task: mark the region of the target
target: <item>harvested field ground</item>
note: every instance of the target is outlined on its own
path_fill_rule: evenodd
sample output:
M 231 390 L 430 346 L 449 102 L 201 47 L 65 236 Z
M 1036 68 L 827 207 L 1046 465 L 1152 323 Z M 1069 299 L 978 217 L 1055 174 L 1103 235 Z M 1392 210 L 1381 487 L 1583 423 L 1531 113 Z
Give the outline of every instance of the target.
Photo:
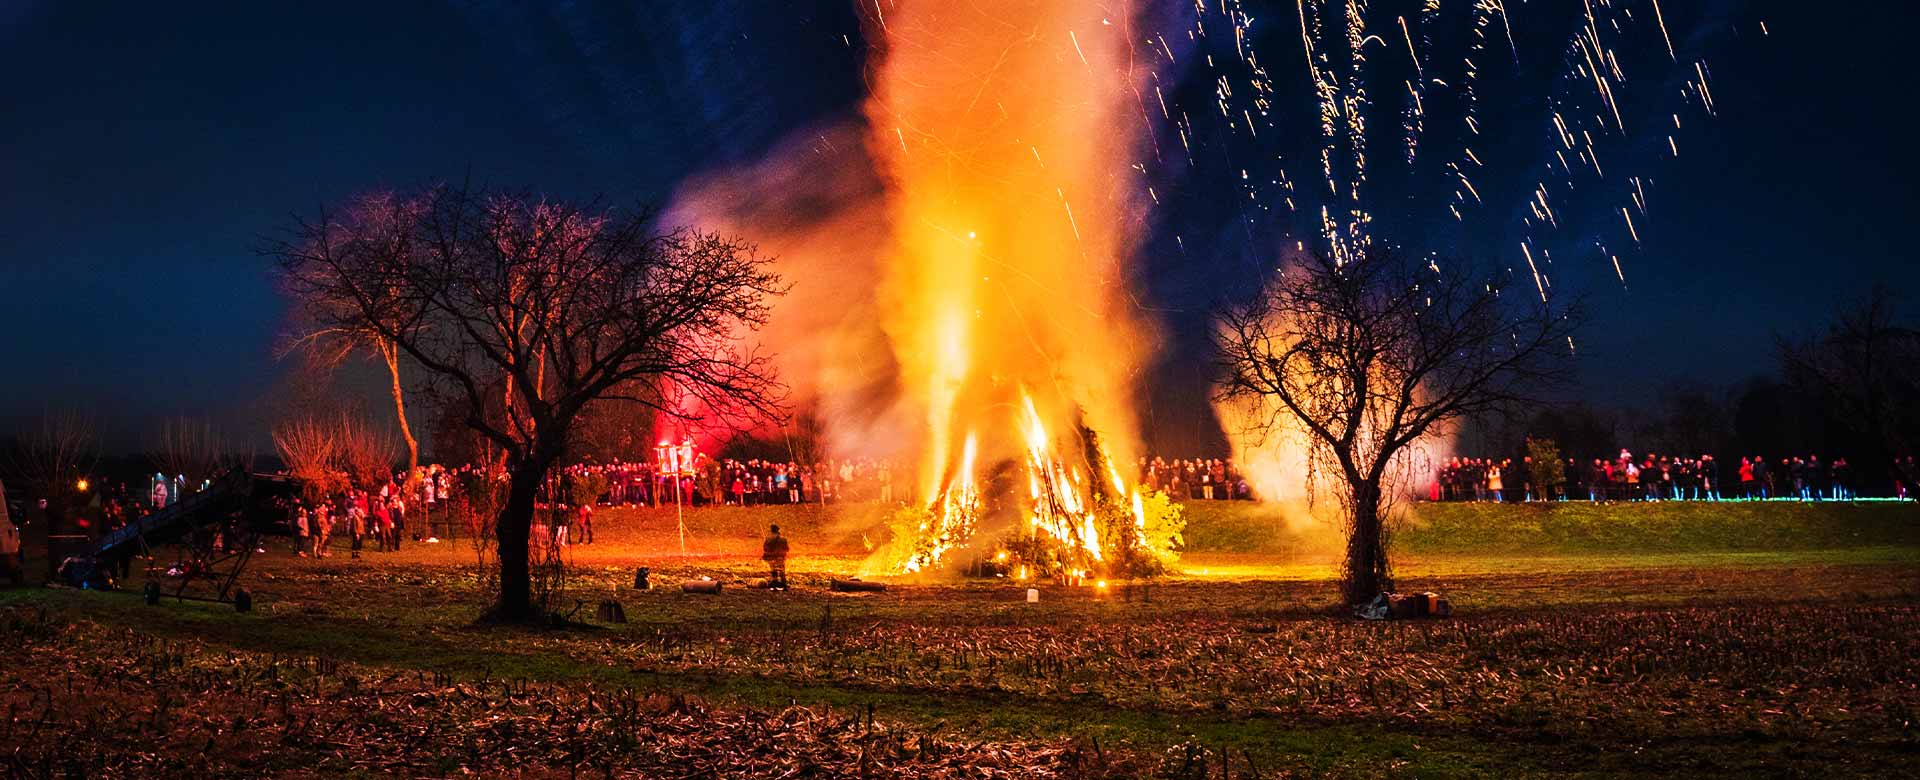
M 1401 588 L 1448 593 L 1460 616 L 1443 622 L 1358 623 L 1335 612 L 1326 533 L 1267 507 L 1194 505 L 1184 574 L 1145 587 L 1043 588 L 1037 605 L 1009 582 L 892 582 L 887 593 L 828 593 L 827 580 L 859 572 L 877 507 L 704 510 L 687 513 L 693 556 L 681 557 L 671 510 L 603 511 L 598 545 L 577 545 L 564 607 L 588 624 L 601 599 L 619 599 L 629 622 L 542 632 L 473 626 L 483 601 L 470 548 L 462 541 L 314 561 L 271 550 L 248 574 L 257 612 L 187 602 L 147 607 L 134 595 L 39 589 L 0 591 L 4 775 L 28 777 L 333 777 L 358 775 L 576 777 L 1357 777 L 1920 776 L 1920 508 L 1763 506 L 1417 507 L 1415 524 L 1401 530 Z M 772 520 L 795 538 L 794 591 L 755 591 L 757 533 Z M 650 566 L 659 585 L 705 575 L 727 583 L 717 597 L 630 588 L 634 566 Z

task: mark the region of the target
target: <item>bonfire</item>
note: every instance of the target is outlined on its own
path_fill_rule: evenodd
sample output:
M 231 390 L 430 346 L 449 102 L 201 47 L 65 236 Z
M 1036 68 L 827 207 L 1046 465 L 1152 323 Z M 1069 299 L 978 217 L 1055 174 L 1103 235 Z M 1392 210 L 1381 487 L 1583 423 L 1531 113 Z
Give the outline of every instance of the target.
M 1006 479 L 982 479 L 978 470 L 979 437 L 967 436 L 959 468 L 926 506 L 909 507 L 896 515 L 893 544 L 883 557 L 893 559 L 895 573 L 929 572 L 960 559 L 959 570 L 973 576 L 1047 580 L 1068 584 L 1156 575 L 1177 557 L 1182 523 L 1179 508 L 1161 494 L 1148 495 L 1128 485 L 1092 430 L 1081 428 L 1079 454 L 1057 448 L 1030 396 L 1023 394 L 1024 423 L 1019 428 L 1026 452 L 1017 466 L 1023 477 L 1024 495 L 1011 488 Z M 984 532 L 989 517 L 1011 510 L 1019 520 L 998 529 L 998 534 Z M 983 491 L 983 484 L 1003 488 L 995 493 Z

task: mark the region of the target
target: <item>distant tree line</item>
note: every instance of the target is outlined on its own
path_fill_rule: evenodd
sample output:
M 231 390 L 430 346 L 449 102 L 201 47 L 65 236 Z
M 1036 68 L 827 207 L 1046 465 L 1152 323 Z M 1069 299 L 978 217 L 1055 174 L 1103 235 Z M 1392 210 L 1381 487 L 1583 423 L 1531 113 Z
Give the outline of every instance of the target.
M 1644 403 L 1608 408 L 1586 401 L 1518 405 L 1474 418 L 1464 425 L 1454 447 L 1463 455 L 1523 456 L 1528 437 L 1553 440 L 1567 456 L 1583 459 L 1613 454 L 1620 450 L 1678 456 L 1710 454 L 1723 458 L 1754 455 L 1844 457 L 1852 463 L 1864 493 L 1886 495 L 1892 488 L 1892 462 L 1915 454 L 1914 445 L 1920 441 L 1920 330 L 1903 318 L 1893 294 L 1881 288 L 1839 309 L 1828 324 L 1807 333 L 1776 335 L 1775 370 L 1724 387 L 1679 379 L 1650 390 Z

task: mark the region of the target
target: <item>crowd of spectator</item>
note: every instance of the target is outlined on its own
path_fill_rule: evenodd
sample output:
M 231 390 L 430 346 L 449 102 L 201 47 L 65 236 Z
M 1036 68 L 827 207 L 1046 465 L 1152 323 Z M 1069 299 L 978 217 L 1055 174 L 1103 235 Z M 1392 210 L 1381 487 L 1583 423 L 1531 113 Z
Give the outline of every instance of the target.
M 654 463 L 617 461 L 601 464 L 578 464 L 563 471 L 569 477 L 596 476 L 604 479 L 595 503 L 618 506 L 669 506 L 678 503 L 691 506 L 726 505 L 746 506 L 906 499 L 906 491 L 899 481 L 907 475 L 889 460 L 867 458 L 823 460 L 808 465 L 792 461 L 713 459 L 697 453 L 689 467 L 677 470 Z M 581 503 L 570 492 L 581 480 L 569 479 L 561 489 L 570 491 L 558 500 L 569 503 Z
M 1427 498 L 1437 501 L 1552 501 L 1557 500 L 1618 501 L 1795 499 L 1805 501 L 1858 499 L 1855 467 L 1844 456 L 1825 460 L 1816 455 L 1773 458 L 1745 455 L 1736 462 L 1723 462 L 1710 455 L 1676 457 L 1651 453 L 1637 456 L 1623 449 L 1617 456 L 1586 461 L 1570 458 L 1560 464 L 1538 464 L 1533 459 L 1449 458 L 1437 469 Z M 1896 497 L 1904 500 L 1917 475 L 1914 458 L 1906 457 L 1895 461 Z
M 368 546 L 379 552 L 400 551 L 403 539 L 410 537 L 416 543 L 439 544 L 439 532 L 454 537 L 460 530 L 451 510 L 451 501 L 463 474 L 471 473 L 470 469 L 449 470 L 435 465 L 417 469 L 410 477 L 405 471 L 370 489 L 351 487 L 330 494 L 300 499 L 289 509 L 296 554 L 318 558 L 331 556 L 331 540 L 336 533 L 348 536 L 350 556 L 357 559 Z
M 578 464 L 564 471 L 571 476 L 597 475 L 607 480 L 596 502 L 616 506 L 671 506 L 677 500 L 688 506 L 726 505 L 753 506 L 811 503 L 916 501 L 911 481 L 912 471 L 891 460 L 870 458 L 823 460 L 808 465 L 794 461 L 711 459 L 696 453 L 693 467 L 676 474 L 653 463 L 616 461 L 603 464 Z M 1250 500 L 1254 498 L 1248 479 L 1234 462 L 1226 459 L 1141 457 L 1135 483 L 1187 500 Z M 569 494 L 558 500 L 572 504 L 577 498 Z
M 1543 468 L 1532 459 L 1450 457 L 1437 468 L 1424 497 L 1436 501 L 1531 501 L 1852 500 L 1858 496 L 1855 470 L 1846 458 L 1742 456 L 1737 462 L 1723 462 L 1712 456 L 1634 455 L 1624 450 L 1615 457 L 1569 460 Z M 654 463 L 621 461 L 573 465 L 555 472 L 538 494 L 543 531 L 566 543 L 592 543 L 594 506 L 766 506 L 816 503 L 917 500 L 910 486 L 911 471 L 885 459 L 860 458 L 801 463 L 794 461 L 715 459 L 696 454 L 689 465 L 677 471 Z M 348 554 L 399 551 L 405 541 L 433 544 L 477 531 L 472 512 L 457 513 L 453 505 L 481 480 L 505 478 L 495 470 L 428 465 L 369 487 L 349 486 L 299 499 L 287 508 L 295 554 L 316 557 L 332 556 L 335 537 L 345 537 Z M 1137 485 L 1189 501 L 1255 499 L 1247 474 L 1231 459 L 1142 457 L 1137 464 Z M 76 519 L 89 535 L 114 531 L 142 515 L 181 501 L 206 485 L 157 473 L 137 490 L 123 484 L 97 494 L 95 511 Z M 1894 462 L 1895 497 L 1905 499 L 1920 473 L 1912 456 Z
M 713 459 L 697 453 L 687 467 L 678 470 L 642 460 L 576 464 L 556 471 L 537 493 L 539 534 L 550 534 L 557 543 L 593 543 L 593 507 L 730 506 L 750 507 L 818 503 L 915 500 L 907 483 L 910 472 L 891 460 L 868 458 L 824 460 L 806 465 L 795 461 Z M 465 527 L 452 505 L 489 472 L 474 466 L 448 467 L 432 465 L 419 468 L 411 477 L 404 471 L 372 488 L 347 487 L 325 495 L 300 499 L 288 509 L 296 555 L 328 557 L 336 537 L 347 537 L 349 554 L 398 551 L 405 540 L 432 545 L 479 529 Z M 1167 459 L 1155 457 L 1139 461 L 1139 484 L 1188 500 L 1251 500 L 1253 496 L 1245 476 L 1230 459 Z
M 475 472 L 471 467 L 450 469 L 435 465 L 418 468 L 411 476 L 403 470 L 382 483 L 364 488 L 352 484 L 335 490 L 312 491 L 285 506 L 294 552 L 302 557 L 330 557 L 335 537 L 347 538 L 350 557 L 359 558 L 363 550 L 388 552 L 401 550 L 403 539 L 437 544 L 442 534 L 452 539 L 461 529 L 450 509 L 451 499 Z M 75 517 L 76 529 L 90 536 L 114 532 L 140 517 L 188 499 L 208 486 L 208 481 L 193 482 L 180 475 L 170 478 L 157 473 L 138 491 L 124 483 L 100 490 L 96 495 L 97 511 L 83 511 Z
M 1190 500 L 1252 500 L 1254 496 L 1250 483 L 1236 463 L 1230 459 L 1208 458 L 1166 459 L 1161 457 L 1143 458 L 1139 460 L 1138 483 L 1149 490 L 1162 491 L 1173 497 Z

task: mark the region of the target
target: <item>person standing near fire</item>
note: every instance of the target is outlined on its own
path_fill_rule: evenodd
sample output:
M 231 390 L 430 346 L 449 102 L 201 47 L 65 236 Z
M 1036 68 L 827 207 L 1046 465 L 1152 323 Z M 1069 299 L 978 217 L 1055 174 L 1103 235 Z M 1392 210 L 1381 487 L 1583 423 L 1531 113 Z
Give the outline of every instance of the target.
M 347 512 L 349 524 L 351 558 L 359 559 L 368 527 L 368 505 L 366 494 L 354 489 L 347 497 Z
M 311 545 L 310 525 L 311 517 L 311 511 L 304 502 L 299 502 L 296 507 L 293 519 L 293 528 L 296 539 L 295 552 L 298 557 L 307 557 L 307 552 Z
M 330 500 L 323 500 L 316 503 L 312 516 L 310 534 L 312 542 L 311 555 L 315 559 L 327 557 L 333 521 Z
M 593 544 L 593 525 L 592 521 L 594 512 L 591 500 L 579 502 L 576 508 L 574 523 L 575 529 L 574 533 L 578 536 L 578 541 L 583 544 Z
M 787 587 L 786 570 L 786 561 L 790 548 L 788 541 L 781 534 L 780 527 L 776 524 L 770 526 L 769 536 L 764 540 L 762 557 L 769 567 L 768 588 L 784 589 Z
M 393 527 L 390 508 L 386 499 L 382 497 L 375 497 L 371 499 L 371 514 L 372 520 L 371 529 L 376 537 L 379 551 L 387 552 L 393 549 L 390 545 L 393 537 Z

